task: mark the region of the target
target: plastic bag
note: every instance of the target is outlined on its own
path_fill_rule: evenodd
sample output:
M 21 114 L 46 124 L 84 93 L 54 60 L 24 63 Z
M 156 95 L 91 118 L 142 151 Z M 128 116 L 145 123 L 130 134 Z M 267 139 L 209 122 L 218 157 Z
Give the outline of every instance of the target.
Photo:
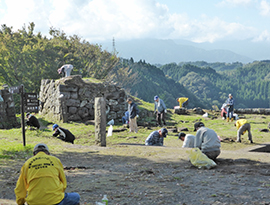
M 110 120 L 107 124 L 110 125 L 114 125 L 114 119 Z
M 111 124 L 110 127 L 109 126 L 107 137 L 108 137 L 112 136 L 113 128 L 113 126 Z
M 195 166 L 199 168 L 205 168 L 209 169 L 215 167 L 217 164 L 211 159 L 209 159 L 204 153 L 203 154 L 199 148 L 194 148 L 192 149 L 187 151 L 187 152 L 189 155 L 189 159 L 191 163 Z
M 204 115 L 203 113 L 203 117 L 204 117 L 208 118 L 208 114 L 207 111 Z

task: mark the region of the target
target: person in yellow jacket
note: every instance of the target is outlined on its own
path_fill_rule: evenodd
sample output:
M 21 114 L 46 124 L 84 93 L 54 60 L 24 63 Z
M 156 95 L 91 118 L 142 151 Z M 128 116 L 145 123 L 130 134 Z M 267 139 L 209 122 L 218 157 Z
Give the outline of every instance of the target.
M 63 166 L 60 160 L 55 157 L 50 155 L 49 149 L 46 144 L 40 143 L 35 146 L 33 152 L 34 156 L 28 159 L 22 167 L 20 175 L 14 190 L 16 197 L 16 201 L 18 205 L 23 205 L 26 201 L 28 205 L 78 205 L 80 200 L 80 195 L 77 193 L 64 193 L 67 186 L 66 178 L 64 172 Z
M 235 125 L 237 129 L 237 142 L 241 142 L 241 135 L 244 135 L 247 130 L 248 132 L 248 141 L 249 139 L 250 143 L 253 143 L 251 131 L 251 126 L 246 119 L 240 119 L 236 121 L 235 124 Z
M 188 103 L 188 98 L 184 97 L 179 97 L 181 98 L 177 98 L 177 100 L 179 103 L 179 107 L 182 108 L 183 107 L 187 107 Z

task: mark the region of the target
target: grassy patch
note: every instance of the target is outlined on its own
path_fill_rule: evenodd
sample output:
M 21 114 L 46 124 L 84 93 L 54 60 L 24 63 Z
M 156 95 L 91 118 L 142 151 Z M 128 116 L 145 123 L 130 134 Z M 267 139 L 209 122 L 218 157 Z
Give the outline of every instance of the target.
M 16 143 L 7 141 L 8 140 L 2 140 L 2 141 L 0 149 L 0 158 L 13 159 L 24 159 L 29 157 L 33 155 L 32 154 L 33 146 L 31 145 L 24 146 L 21 144 Z
M 69 143 L 64 142 L 52 136 L 53 135 L 52 126 L 55 122 L 60 126 L 70 130 L 76 137 L 75 144 L 87 147 L 95 145 L 95 125 L 86 125 L 83 123 L 72 122 L 68 123 L 57 122 L 46 120 L 38 114 L 36 116 L 39 120 L 42 126 L 42 130 L 26 130 L 26 147 L 22 147 L 22 132 L 20 128 L 5 130 L 0 130 L 0 138 L 1 142 L 0 149 L 0 158 L 4 159 L 17 158 L 19 159 L 31 156 L 34 145 L 41 142 L 48 144 L 51 152 L 56 154 L 65 152 L 70 150 L 68 147 Z M 165 155 L 170 156 L 172 149 L 176 149 L 185 154 L 185 151 L 181 151 L 182 141 L 178 140 L 177 132 L 170 132 L 164 142 L 165 147 L 169 147 L 170 149 L 165 149 L 155 148 L 151 151 L 144 151 L 144 146 L 143 145 L 147 137 L 152 131 L 160 129 L 159 127 L 139 127 L 138 133 L 129 133 L 129 129 L 119 132 L 113 132 L 112 136 L 106 138 L 107 147 L 115 148 L 112 150 L 102 150 L 102 154 L 110 154 L 131 156 L 131 155 L 144 158 L 149 157 L 154 157 L 161 158 Z M 195 122 L 202 121 L 206 127 L 210 128 L 216 131 L 219 136 L 224 139 L 228 138 L 236 140 L 237 131 L 234 122 L 227 122 L 221 119 L 219 111 L 207 111 L 212 118 L 205 118 L 201 115 L 195 114 L 191 112 L 187 115 L 176 115 L 172 109 L 168 109 L 167 122 L 169 124 L 174 124 L 175 127 L 189 129 L 185 133 L 196 135 L 196 132 L 193 131 Z M 246 118 L 250 123 L 254 142 L 258 144 L 268 142 L 268 133 L 259 131 L 266 128 L 270 120 L 270 116 L 252 115 L 240 116 Z M 247 134 L 242 136 L 242 143 L 237 143 L 229 141 L 223 142 L 221 144 L 221 150 L 238 150 L 252 145 L 248 143 Z M 145 102 L 139 99 L 135 98 L 135 100 L 141 109 L 142 108 L 153 112 L 154 104 Z M 114 125 L 113 130 L 123 130 L 125 127 L 121 125 Z M 84 149 L 79 149 L 73 148 L 73 151 L 80 152 Z M 150 123 L 154 118 L 149 118 L 144 119 Z M 109 126 L 105 127 L 108 131 Z M 127 145 L 134 145 L 132 147 Z

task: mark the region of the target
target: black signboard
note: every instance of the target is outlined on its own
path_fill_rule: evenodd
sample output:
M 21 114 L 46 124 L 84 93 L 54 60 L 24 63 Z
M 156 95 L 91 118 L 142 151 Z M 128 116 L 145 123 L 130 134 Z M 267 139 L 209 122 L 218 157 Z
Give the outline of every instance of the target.
M 10 87 L 9 90 L 10 93 L 20 93 L 21 91 L 22 85 L 18 86 Z
M 28 112 L 33 112 L 38 113 L 39 109 L 39 102 L 38 98 L 37 93 L 25 93 L 25 111 Z

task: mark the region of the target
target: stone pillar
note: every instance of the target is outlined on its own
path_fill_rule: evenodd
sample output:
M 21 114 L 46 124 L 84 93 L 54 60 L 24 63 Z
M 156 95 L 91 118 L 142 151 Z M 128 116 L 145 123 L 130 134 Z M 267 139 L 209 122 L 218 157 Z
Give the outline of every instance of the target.
M 100 146 L 106 146 L 106 103 L 104 98 L 102 97 L 96 97 L 95 100 L 95 143 Z

